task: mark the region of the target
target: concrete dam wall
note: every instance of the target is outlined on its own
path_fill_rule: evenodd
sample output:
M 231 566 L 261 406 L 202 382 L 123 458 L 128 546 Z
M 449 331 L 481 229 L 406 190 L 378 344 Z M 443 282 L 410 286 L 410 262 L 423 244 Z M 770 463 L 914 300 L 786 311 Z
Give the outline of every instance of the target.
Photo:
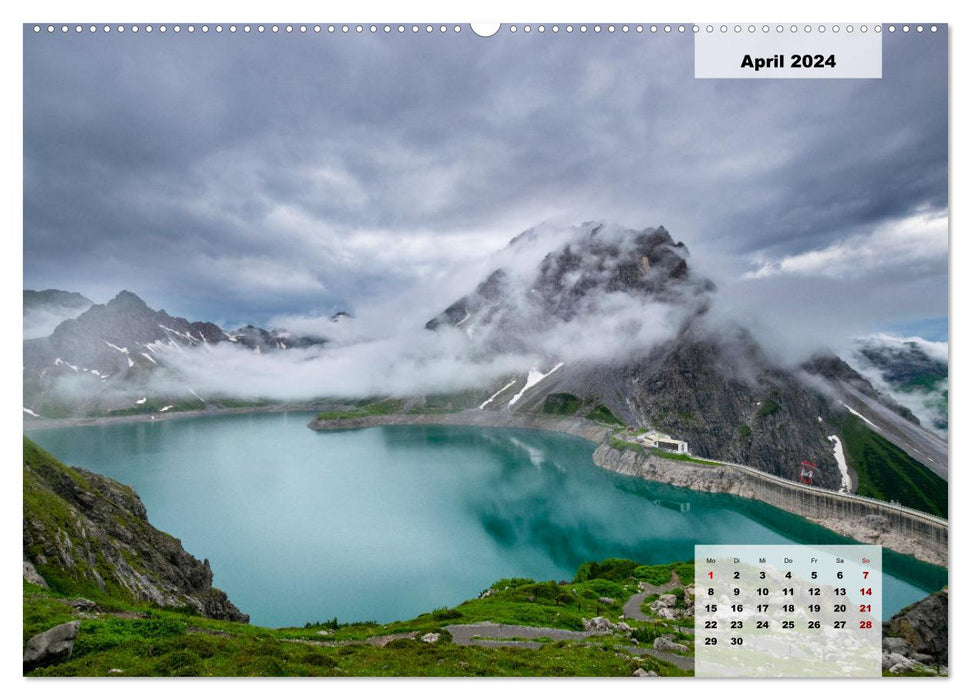
M 780 478 L 744 465 L 722 462 L 707 464 L 664 458 L 651 454 L 641 454 L 632 450 L 618 450 L 603 442 L 594 452 L 594 461 L 598 466 L 623 474 L 701 491 L 726 493 L 761 501 L 807 519 L 860 542 L 880 545 L 938 566 L 946 566 L 948 553 L 948 521 L 913 509 L 852 494 L 838 493 Z

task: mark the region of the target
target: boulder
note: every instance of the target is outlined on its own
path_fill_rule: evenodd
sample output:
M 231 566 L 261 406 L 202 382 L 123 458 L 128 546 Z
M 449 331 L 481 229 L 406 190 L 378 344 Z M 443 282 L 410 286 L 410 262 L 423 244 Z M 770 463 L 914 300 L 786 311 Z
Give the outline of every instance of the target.
M 690 585 L 684 589 L 684 597 L 686 607 L 691 607 L 694 605 L 695 593 L 695 589 L 694 585 Z
M 888 656 L 888 661 L 890 665 L 890 670 L 895 673 L 899 672 L 899 669 L 908 669 L 912 668 L 915 662 L 908 658 L 896 653 L 890 653 Z
M 914 652 L 907 641 L 899 637 L 884 637 L 882 645 L 884 650 L 889 653 L 896 653 L 907 656 Z
M 615 599 L 608 597 L 601 597 L 597 600 L 602 604 L 610 606 L 615 605 Z
M 583 619 L 584 630 L 588 632 L 609 633 L 612 629 L 612 625 L 609 620 L 601 616 L 600 616 L 589 619 Z
M 688 653 L 688 647 L 682 644 L 676 643 L 662 636 L 655 638 L 653 645 L 653 649 L 660 651 L 667 651 L 684 653 Z
M 655 677 L 657 676 L 656 672 L 651 671 L 649 672 L 643 669 L 639 668 L 633 672 L 632 677 Z
M 429 643 L 435 643 L 439 641 L 441 635 L 437 633 L 427 633 L 420 638 L 422 642 Z
M 70 657 L 79 628 L 79 621 L 72 621 L 54 627 L 31 638 L 27 643 L 23 656 L 23 669 L 25 673 L 40 667 L 64 661 Z
M 83 598 L 78 598 L 73 600 L 69 603 L 71 607 L 75 608 L 77 610 L 85 612 L 92 610 L 96 608 L 96 602 Z
M 677 602 L 677 597 L 673 594 L 668 593 L 660 595 L 656 603 L 658 607 L 672 607 L 676 606 Z
M 39 574 L 34 566 L 31 562 L 24 560 L 23 563 L 23 580 L 29 583 L 45 588 L 49 587 L 45 579 Z

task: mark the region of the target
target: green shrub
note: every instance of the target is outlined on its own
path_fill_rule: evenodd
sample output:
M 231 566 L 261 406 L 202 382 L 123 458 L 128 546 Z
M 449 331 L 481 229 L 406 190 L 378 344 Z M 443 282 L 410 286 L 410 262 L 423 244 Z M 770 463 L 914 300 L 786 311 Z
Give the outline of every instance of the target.
M 588 419 L 607 424 L 620 426 L 625 424 L 613 414 L 608 407 L 603 404 L 597 404 L 586 416 Z
M 780 408 L 779 404 L 771 398 L 766 398 L 761 404 L 757 412 L 757 417 L 764 417 L 776 413 Z
M 598 562 L 586 562 L 580 566 L 574 578 L 574 582 L 589 581 L 593 579 L 604 579 L 611 581 L 623 582 L 630 578 L 639 564 L 631 560 L 613 558 Z
M 572 394 L 566 393 L 554 393 L 548 395 L 545 399 L 542 409 L 543 413 L 554 415 L 569 416 L 575 415 L 580 407 L 581 403 L 579 398 Z

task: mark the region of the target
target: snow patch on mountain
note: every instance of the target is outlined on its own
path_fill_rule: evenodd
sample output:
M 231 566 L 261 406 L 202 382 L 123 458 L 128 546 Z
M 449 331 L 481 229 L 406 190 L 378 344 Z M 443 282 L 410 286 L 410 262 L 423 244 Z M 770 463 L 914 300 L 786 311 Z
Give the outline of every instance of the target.
M 878 426 L 872 421 L 862 414 L 851 407 L 845 403 L 841 404 L 851 413 L 860 418 L 874 428 L 879 430 Z
M 852 487 L 852 483 L 849 472 L 849 468 L 846 459 L 842 443 L 840 439 L 837 435 L 832 435 L 827 437 L 834 445 L 834 457 L 837 463 L 842 479 L 840 487 L 840 491 L 849 493 Z
M 480 405 L 479 408 L 480 410 L 484 409 L 488 405 L 497 397 L 509 388 L 515 385 L 517 380 L 512 380 L 496 392 Z
M 510 400 L 508 405 L 512 406 L 519 401 L 522 396 L 531 388 L 535 386 L 561 368 L 565 364 L 559 361 L 549 372 L 543 373 L 535 369 L 531 369 L 528 374 L 524 387 Z

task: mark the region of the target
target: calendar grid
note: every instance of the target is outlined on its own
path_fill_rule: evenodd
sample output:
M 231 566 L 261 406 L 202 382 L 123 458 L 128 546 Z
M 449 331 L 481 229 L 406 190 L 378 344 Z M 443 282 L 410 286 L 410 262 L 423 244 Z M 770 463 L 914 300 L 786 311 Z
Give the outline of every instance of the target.
M 856 545 L 824 546 L 762 545 L 696 545 L 696 596 L 695 641 L 697 677 L 872 677 L 881 675 L 882 553 L 880 546 Z

